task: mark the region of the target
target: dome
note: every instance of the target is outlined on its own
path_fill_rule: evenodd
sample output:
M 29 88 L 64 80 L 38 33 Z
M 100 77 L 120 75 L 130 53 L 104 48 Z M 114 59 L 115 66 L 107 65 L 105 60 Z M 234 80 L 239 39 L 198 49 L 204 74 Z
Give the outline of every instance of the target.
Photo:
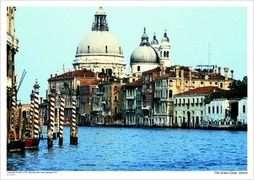
M 156 51 L 153 47 L 149 46 L 140 46 L 136 48 L 132 53 L 130 58 L 130 62 L 133 63 L 158 63 L 159 61 L 159 57 Z
M 122 51 L 120 44 L 116 37 L 111 33 L 108 31 L 92 31 L 82 38 L 78 45 L 76 53 L 76 57 L 78 56 L 90 54 L 90 55 L 95 54 L 110 54 L 121 55 L 123 54 Z
M 156 35 L 154 34 L 152 42 L 151 40 L 151 45 L 155 45 L 156 43 L 156 45 L 159 44 L 158 40 L 156 39 Z
M 165 32 L 163 37 L 161 41 L 162 43 L 165 42 L 169 42 L 169 38 L 167 37 L 167 33 Z

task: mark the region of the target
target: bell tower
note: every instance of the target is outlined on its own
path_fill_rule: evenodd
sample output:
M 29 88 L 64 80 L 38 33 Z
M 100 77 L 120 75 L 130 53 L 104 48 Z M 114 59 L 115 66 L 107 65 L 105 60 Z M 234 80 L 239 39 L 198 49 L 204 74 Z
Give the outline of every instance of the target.
M 161 41 L 161 45 L 159 49 L 160 53 L 160 60 L 163 65 L 164 63 L 164 66 L 170 66 L 170 52 L 171 48 L 169 38 L 167 36 L 166 29 L 163 37 Z

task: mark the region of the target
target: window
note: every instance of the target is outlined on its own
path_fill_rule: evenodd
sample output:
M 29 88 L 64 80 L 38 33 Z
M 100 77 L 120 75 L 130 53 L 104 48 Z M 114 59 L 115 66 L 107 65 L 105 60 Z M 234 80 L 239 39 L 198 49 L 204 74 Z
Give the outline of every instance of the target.
M 219 106 L 216 107 L 217 113 L 218 115 L 219 112 Z
M 246 111 L 245 105 L 243 105 L 243 113 L 247 112 Z
M 210 105 L 208 108 L 208 112 L 210 115 Z
M 212 113 L 215 113 L 215 110 L 213 109 L 215 109 L 213 105 L 212 109 Z
M 223 88 L 223 83 L 220 83 L 220 88 Z
M 106 53 L 108 53 L 108 49 L 106 45 L 105 48 Z
M 169 98 L 172 98 L 172 94 L 173 94 L 172 90 L 169 90 Z
M 88 53 L 90 53 L 90 46 L 88 46 Z
M 137 66 L 137 70 L 139 73 L 140 69 L 140 66 Z

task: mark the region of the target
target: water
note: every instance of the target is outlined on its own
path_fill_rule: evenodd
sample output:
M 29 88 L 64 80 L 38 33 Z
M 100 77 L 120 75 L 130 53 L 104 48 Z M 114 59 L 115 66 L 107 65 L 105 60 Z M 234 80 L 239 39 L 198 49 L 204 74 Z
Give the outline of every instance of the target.
M 207 171 L 247 171 L 247 132 L 237 131 L 200 130 L 186 129 L 171 129 L 127 128 L 97 127 L 79 127 L 79 132 L 78 145 L 70 145 L 69 134 L 69 127 L 65 127 L 64 132 L 64 142 L 62 148 L 58 144 L 58 139 L 53 141 L 53 148 L 47 149 L 47 139 L 41 140 L 39 150 L 26 150 L 25 154 L 13 153 L 7 154 L 7 170 L 10 171 L 127 171 Z

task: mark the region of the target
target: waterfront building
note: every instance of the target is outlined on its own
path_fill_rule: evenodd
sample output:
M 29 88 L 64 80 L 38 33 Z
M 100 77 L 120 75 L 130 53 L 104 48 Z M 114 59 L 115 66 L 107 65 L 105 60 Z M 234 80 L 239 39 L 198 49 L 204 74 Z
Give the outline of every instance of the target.
M 247 125 L 247 97 L 245 97 L 239 101 L 238 106 L 238 113 L 237 120 L 239 123 L 240 121 L 242 125 Z
M 143 115 L 141 107 L 142 107 L 141 101 L 142 97 L 141 93 L 142 85 L 142 78 L 140 78 L 134 81 L 133 80 L 131 77 L 129 82 L 122 86 L 122 91 L 123 93 L 122 98 L 124 99 L 122 105 L 122 115 L 124 120 L 125 118 L 125 123 L 123 124 L 127 125 L 136 126 L 134 125 L 140 126 L 143 122 Z
M 80 70 L 79 70 L 67 72 L 59 75 L 55 74 L 55 76 L 51 75 L 49 79 L 48 80 L 48 90 L 47 99 L 51 96 L 55 96 L 56 98 L 56 104 L 55 106 L 57 114 L 59 114 L 60 102 L 60 98 L 64 96 L 65 102 L 65 119 L 66 123 L 71 122 L 72 108 L 72 99 L 76 99 L 77 101 L 76 105 L 78 114 L 77 115 L 77 119 L 80 119 L 80 117 L 83 112 L 81 114 L 80 111 L 79 112 L 80 106 L 79 89 L 80 85 L 84 86 L 85 85 L 81 83 L 85 81 L 86 78 L 86 81 L 91 81 L 96 80 L 97 76 L 95 73 L 90 70 L 84 69 Z
M 153 126 L 161 126 L 172 127 L 173 123 L 173 107 L 174 109 L 173 102 L 173 92 L 171 88 L 172 88 L 172 80 L 168 77 L 170 76 L 163 76 L 165 72 L 162 70 L 163 71 L 161 75 L 161 77 L 156 78 L 155 81 L 154 100 Z
M 203 127 L 204 122 L 206 114 L 206 107 L 205 100 L 207 95 L 208 97 L 211 93 L 216 92 L 222 91 L 223 90 L 217 87 L 209 86 L 207 87 L 202 87 L 183 92 L 174 96 L 174 121 L 173 126 L 175 127 L 194 128 Z
M 101 80 L 90 78 L 92 79 L 84 79 L 80 80 L 80 85 L 78 91 L 77 98 L 79 98 L 79 112 L 80 116 L 79 123 L 82 125 L 90 125 L 91 115 L 92 105 L 93 89 L 94 89 L 98 88 L 98 84 L 102 81 Z
M 73 63 L 73 68 L 79 70 L 85 68 L 90 70 L 96 73 L 99 72 L 103 72 L 110 71 L 114 76 L 121 77 L 125 75 L 125 69 L 126 65 L 123 53 L 123 49 L 117 38 L 109 31 L 109 27 L 107 21 L 107 16 L 103 8 L 101 6 L 96 12 L 94 16 L 94 22 L 92 25 L 92 31 L 85 35 L 80 41 L 77 48 L 74 62 Z
M 206 104 L 206 119 L 208 126 L 208 127 L 223 128 L 227 128 L 242 124 L 238 121 L 237 122 L 239 103 L 239 99 L 229 99 L 221 98 L 219 99 L 215 99 L 208 104 Z
M 7 138 L 6 136 L 7 142 L 7 147 L 8 151 L 11 151 L 17 149 L 21 150 L 24 146 L 20 136 L 15 136 L 19 134 L 20 134 L 21 126 L 21 119 L 17 117 L 16 111 L 19 110 L 17 104 L 17 87 L 18 83 L 17 76 L 15 70 L 15 56 L 16 54 L 19 50 L 19 41 L 15 35 L 15 15 L 16 7 L 7 7 L 6 34 L 7 32 L 6 51 L 6 55 L 7 59 L 6 60 L 7 72 L 6 76 L 7 84 L 6 88 L 7 96 L 6 102 L 7 106 L 7 117 Z M 19 139 L 20 141 L 19 145 L 17 139 Z M 19 108 L 23 108 L 20 105 Z

